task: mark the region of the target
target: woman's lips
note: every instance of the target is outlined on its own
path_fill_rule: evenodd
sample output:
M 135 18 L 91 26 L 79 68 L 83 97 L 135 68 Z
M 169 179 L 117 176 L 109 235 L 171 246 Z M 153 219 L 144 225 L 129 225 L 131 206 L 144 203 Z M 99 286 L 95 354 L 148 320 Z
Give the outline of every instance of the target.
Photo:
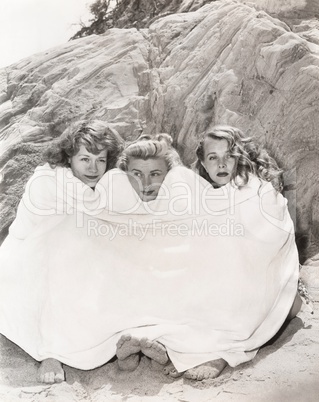
M 216 175 L 219 177 L 225 177 L 229 175 L 229 173 L 225 172 L 220 172 Z
M 143 194 L 146 196 L 152 195 L 154 192 L 154 190 L 149 190 L 147 191 L 143 191 Z
M 98 178 L 98 176 L 88 176 L 86 175 L 85 177 L 90 180 L 94 180 Z

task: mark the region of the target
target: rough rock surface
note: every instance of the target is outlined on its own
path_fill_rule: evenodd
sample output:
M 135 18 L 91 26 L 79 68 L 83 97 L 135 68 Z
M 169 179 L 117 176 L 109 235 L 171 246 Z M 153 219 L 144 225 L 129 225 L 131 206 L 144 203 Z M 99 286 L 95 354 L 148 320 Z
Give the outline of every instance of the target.
M 299 2 L 298 9 L 292 7 L 296 2 L 287 0 L 279 13 L 274 7 L 275 2 L 269 0 L 265 9 L 281 20 L 260 9 L 259 1 L 252 2 L 226 1 L 211 2 L 193 11 L 168 15 L 158 19 L 145 29 L 112 29 L 100 36 L 89 36 L 29 57 L 0 71 L 0 145 L 1 193 L 0 204 L 2 239 L 14 215 L 14 211 L 26 180 L 40 160 L 40 151 L 72 121 L 81 118 L 97 118 L 108 121 L 127 139 L 135 138 L 140 132 L 170 132 L 187 165 L 194 161 L 194 148 L 200 134 L 209 124 L 226 123 L 238 126 L 261 141 L 286 171 L 286 192 L 297 227 L 297 234 L 302 261 L 319 251 L 319 169 L 318 139 L 319 115 L 317 109 L 319 94 L 319 24 L 311 18 L 316 15 L 316 1 Z M 283 23 L 283 15 L 290 17 L 300 15 L 297 25 Z M 191 2 L 185 0 L 181 6 L 186 10 Z

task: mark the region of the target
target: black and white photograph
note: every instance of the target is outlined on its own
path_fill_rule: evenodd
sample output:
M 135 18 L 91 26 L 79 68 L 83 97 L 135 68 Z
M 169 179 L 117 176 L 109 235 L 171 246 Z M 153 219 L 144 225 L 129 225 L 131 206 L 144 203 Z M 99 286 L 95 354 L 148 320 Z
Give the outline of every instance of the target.
M 1 0 L 0 11 L 0 402 L 212 402 L 317 402 L 319 387 L 319 0 Z

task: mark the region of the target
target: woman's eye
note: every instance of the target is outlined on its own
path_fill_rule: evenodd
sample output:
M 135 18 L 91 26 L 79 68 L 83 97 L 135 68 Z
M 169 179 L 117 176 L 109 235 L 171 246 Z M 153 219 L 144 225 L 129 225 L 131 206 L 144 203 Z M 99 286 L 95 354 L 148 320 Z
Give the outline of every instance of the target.
M 136 177 L 141 177 L 141 173 L 135 172 L 132 174 Z
M 89 158 L 82 158 L 81 161 L 89 162 Z
M 105 164 L 106 164 L 106 160 L 104 159 L 100 159 L 99 162 Z
M 216 160 L 217 159 L 216 156 L 211 156 L 207 159 L 212 160 Z
M 160 173 L 159 173 L 155 172 L 157 173 L 153 173 L 152 172 L 151 177 L 155 177 L 160 176 Z

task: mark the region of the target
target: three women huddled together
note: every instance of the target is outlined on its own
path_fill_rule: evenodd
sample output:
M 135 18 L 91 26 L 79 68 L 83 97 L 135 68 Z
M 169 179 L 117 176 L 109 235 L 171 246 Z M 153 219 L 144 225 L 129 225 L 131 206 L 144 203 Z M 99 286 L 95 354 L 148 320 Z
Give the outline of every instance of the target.
M 199 380 L 217 377 L 228 363 L 232 367 L 253 359 L 260 347 L 275 335 L 285 320 L 296 315 L 300 307 L 297 289 L 299 266 L 293 224 L 288 212 L 286 199 L 281 195 L 281 172 L 274 160 L 250 138 L 244 136 L 239 129 L 228 126 L 214 126 L 206 131 L 196 150 L 197 159 L 194 170 L 184 167 L 169 134 L 144 135 L 125 146 L 119 134 L 105 123 L 98 120 L 73 124 L 49 147 L 44 156 L 46 163 L 38 167 L 28 182 L 15 219 L 0 250 L 0 332 L 40 362 L 39 380 L 46 383 L 63 381 L 65 376 L 62 364 L 86 370 L 101 366 L 117 355 L 119 368 L 123 370 L 136 370 L 142 355 L 146 356 L 168 376 Z

